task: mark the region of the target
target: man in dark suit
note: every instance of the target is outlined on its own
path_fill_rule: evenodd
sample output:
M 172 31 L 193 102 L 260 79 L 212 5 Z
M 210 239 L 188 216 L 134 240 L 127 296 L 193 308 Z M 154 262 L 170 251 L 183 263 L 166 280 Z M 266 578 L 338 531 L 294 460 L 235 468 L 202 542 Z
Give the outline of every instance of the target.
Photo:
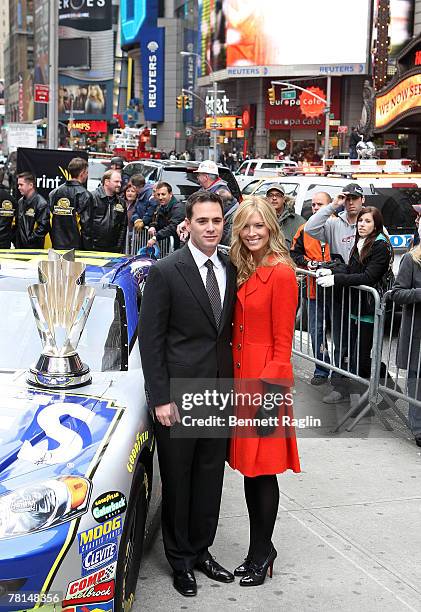
M 143 295 L 139 327 L 139 336 L 143 370 L 150 405 L 156 415 L 156 437 L 162 484 L 162 527 L 165 552 L 174 573 L 174 587 L 185 596 L 196 596 L 197 588 L 193 569 L 197 568 L 210 578 L 222 582 L 232 582 L 235 578 L 211 557 L 209 549 L 213 542 L 218 522 L 227 440 L 223 437 L 208 437 L 190 432 L 189 436 L 180 422 L 180 393 L 173 384 L 176 379 L 213 380 L 232 378 L 231 323 L 236 293 L 236 272 L 228 258 L 217 251 L 223 229 L 223 204 L 219 195 L 201 191 L 192 195 L 186 206 L 186 222 L 190 240 L 186 246 L 151 267 Z

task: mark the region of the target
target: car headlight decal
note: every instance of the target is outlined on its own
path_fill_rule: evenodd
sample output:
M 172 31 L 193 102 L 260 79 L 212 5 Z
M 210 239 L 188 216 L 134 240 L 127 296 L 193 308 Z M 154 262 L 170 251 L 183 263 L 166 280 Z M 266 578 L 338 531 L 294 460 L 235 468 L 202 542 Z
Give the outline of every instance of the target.
M 65 477 L 27 485 L 7 494 L 0 496 L 0 539 L 32 533 L 72 519 L 77 514 L 86 510 L 89 490 L 89 481 L 79 477 Z

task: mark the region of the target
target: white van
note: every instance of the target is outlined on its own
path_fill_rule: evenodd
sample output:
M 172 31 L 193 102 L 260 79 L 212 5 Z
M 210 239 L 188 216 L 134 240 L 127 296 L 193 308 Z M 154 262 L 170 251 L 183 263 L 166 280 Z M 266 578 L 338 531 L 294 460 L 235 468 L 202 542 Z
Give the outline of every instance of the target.
M 286 168 L 298 168 L 297 162 L 291 161 L 268 159 L 251 159 L 243 162 L 234 175 L 241 190 L 256 177 L 268 178 L 272 176 L 276 177 Z

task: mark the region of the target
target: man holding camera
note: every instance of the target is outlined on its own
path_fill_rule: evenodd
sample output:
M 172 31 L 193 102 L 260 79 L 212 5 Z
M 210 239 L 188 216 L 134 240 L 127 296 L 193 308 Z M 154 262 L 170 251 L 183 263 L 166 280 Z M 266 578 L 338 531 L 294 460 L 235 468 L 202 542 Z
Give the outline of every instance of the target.
M 356 183 L 350 183 L 336 196 L 331 203 L 320 208 L 307 222 L 304 227 L 305 232 L 314 238 L 326 242 L 329 246 L 332 260 L 337 259 L 348 265 L 351 251 L 354 245 L 356 232 L 356 221 L 364 203 L 363 188 Z M 343 289 L 335 289 L 333 294 L 334 308 L 334 313 L 342 312 L 342 316 L 332 314 L 332 328 L 334 347 L 334 364 L 338 367 L 344 369 L 347 359 L 348 331 L 348 319 L 347 300 L 343 294 Z M 333 390 L 323 398 L 324 403 L 333 404 L 349 401 L 349 390 L 346 382 L 346 378 L 336 372 L 332 372 L 331 379 Z M 342 208 L 342 212 L 337 212 Z

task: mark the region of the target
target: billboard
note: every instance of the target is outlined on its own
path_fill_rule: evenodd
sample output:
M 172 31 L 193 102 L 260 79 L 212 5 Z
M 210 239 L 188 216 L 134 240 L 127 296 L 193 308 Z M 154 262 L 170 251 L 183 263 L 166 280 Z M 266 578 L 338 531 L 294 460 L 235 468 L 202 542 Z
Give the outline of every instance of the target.
M 143 108 L 146 121 L 160 122 L 164 120 L 164 92 L 165 70 L 165 28 L 157 27 L 159 0 L 120 0 L 121 48 L 127 50 L 140 45 L 143 97 Z
M 80 46 L 80 51 L 84 51 L 84 58 L 74 56 L 75 60 L 88 60 L 89 69 L 78 66 L 69 66 L 60 70 L 59 79 L 59 116 L 61 120 L 69 118 L 71 103 L 73 99 L 73 111 L 79 118 L 88 119 L 112 119 L 112 91 L 114 75 L 114 39 L 112 27 L 112 17 L 113 11 L 112 0 L 59 0 L 59 33 L 62 49 L 67 45 L 71 46 L 73 40 L 82 39 L 86 42 Z M 88 47 L 90 57 L 86 58 Z
M 390 39 L 389 57 L 395 57 L 412 36 L 413 28 L 413 22 L 414 0 L 389 0 L 390 20 L 388 28 L 388 35 Z M 373 44 L 377 34 L 377 21 L 379 0 L 373 0 Z
M 421 74 L 413 74 L 401 80 L 397 83 L 388 86 L 385 92 L 380 94 L 376 97 L 375 126 L 376 130 L 385 130 L 390 128 L 400 120 L 414 114 L 419 115 L 421 108 Z
M 63 183 L 69 178 L 67 167 L 72 158 L 81 157 L 87 160 L 89 154 L 85 151 L 76 151 L 27 148 L 18 148 L 17 153 L 17 173 L 24 172 L 30 172 L 37 178 L 37 189 L 42 196 L 47 199 L 51 190 L 56 188 Z
M 276 67 L 278 74 L 288 74 L 284 67 L 303 67 L 308 72 L 308 66 L 316 66 L 315 73 L 320 72 L 317 67 L 362 65 L 360 72 L 365 72 L 368 55 L 371 0 L 355 0 L 348 2 L 333 0 L 296 0 L 290 3 L 272 0 L 199 0 L 199 47 L 202 61 L 201 65 L 202 75 L 207 73 L 207 61 L 215 72 L 229 68 Z M 241 71 L 235 76 L 260 76 L 260 71 L 256 75 Z M 269 76 L 274 72 L 269 70 L 265 73 Z
M 103 31 L 112 28 L 112 15 L 111 8 L 112 0 L 73 0 L 69 2 L 69 0 L 59 0 L 59 25 L 62 25 L 80 30 L 93 31 Z
M 140 43 L 141 49 L 142 83 L 143 85 L 143 108 L 146 121 L 159 122 L 164 120 L 164 94 L 165 56 L 164 52 L 165 36 L 165 28 L 150 27 L 152 28 L 142 28 L 142 34 Z
M 59 115 L 71 115 L 73 105 L 73 115 L 98 115 L 102 116 L 107 114 L 107 89 L 105 85 L 97 83 L 82 82 L 77 84 L 63 84 L 59 86 L 58 101 L 58 109 Z
M 156 26 L 158 15 L 158 0 L 120 0 L 121 44 L 121 49 L 126 50 L 139 44 L 141 28 L 145 27 L 151 27 Z

